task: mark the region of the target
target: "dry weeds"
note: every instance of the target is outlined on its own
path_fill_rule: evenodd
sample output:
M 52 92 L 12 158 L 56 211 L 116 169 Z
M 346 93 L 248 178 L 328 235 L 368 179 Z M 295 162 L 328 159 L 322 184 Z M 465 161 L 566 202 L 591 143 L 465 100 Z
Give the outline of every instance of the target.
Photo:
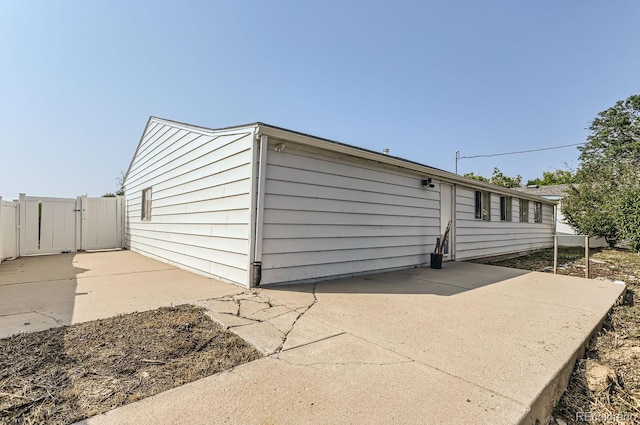
M 584 359 L 578 361 L 570 379 L 568 387 L 553 412 L 553 416 L 569 424 L 579 423 L 600 424 L 640 424 L 640 255 L 621 249 L 595 249 L 590 251 L 590 277 L 625 281 L 628 287 L 621 303 L 613 308 L 599 334 L 593 338 L 586 350 Z M 491 264 L 537 271 L 549 271 L 549 267 L 553 265 L 553 250 L 546 250 L 527 256 L 494 262 Z M 585 373 L 586 359 L 592 359 L 613 369 L 616 375 L 605 390 L 596 393 L 588 389 Z M 565 248 L 560 250 L 559 264 L 565 265 L 557 272 L 563 274 L 584 277 L 584 250 L 580 248 Z
M 68 424 L 138 400 L 256 359 L 261 356 L 255 349 L 239 337 L 224 330 L 196 307 L 185 305 L 120 316 L 33 333 L 23 334 L 0 340 L 0 423 L 13 424 Z

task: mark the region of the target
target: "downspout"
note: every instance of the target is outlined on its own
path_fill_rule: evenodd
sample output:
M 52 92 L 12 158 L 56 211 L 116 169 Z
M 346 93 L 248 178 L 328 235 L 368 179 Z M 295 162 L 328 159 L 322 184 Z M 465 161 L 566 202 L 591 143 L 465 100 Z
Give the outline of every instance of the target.
M 258 163 L 256 181 L 256 204 L 255 226 L 253 234 L 253 254 L 252 252 L 253 261 L 251 265 L 251 279 L 250 286 L 255 287 L 259 286 L 262 278 L 262 242 L 264 211 L 265 178 L 267 154 L 268 148 L 268 136 L 261 135 L 259 141 Z

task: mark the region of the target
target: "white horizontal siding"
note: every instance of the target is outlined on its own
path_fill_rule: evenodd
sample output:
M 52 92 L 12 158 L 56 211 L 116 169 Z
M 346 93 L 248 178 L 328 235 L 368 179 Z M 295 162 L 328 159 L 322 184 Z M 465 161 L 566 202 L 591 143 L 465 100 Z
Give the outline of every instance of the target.
M 356 226 L 327 226 L 323 224 L 314 225 L 304 224 L 271 224 L 264 229 L 264 240 L 263 244 L 267 244 L 269 239 L 292 238 L 313 239 L 319 236 L 330 238 L 342 238 L 365 237 L 372 236 L 378 238 L 396 236 L 424 236 L 425 233 L 422 227 L 399 225 L 390 225 L 380 226 L 365 224 L 360 224 Z
M 458 186 L 456 190 L 456 216 L 455 237 L 456 244 L 455 251 L 457 260 L 513 253 L 553 246 L 554 221 L 553 205 L 543 204 L 543 218 L 542 223 L 534 223 L 534 202 L 529 200 L 529 222 L 525 223 L 519 222 L 519 200 L 516 196 L 512 197 L 512 221 L 500 221 L 500 194 L 491 193 L 490 221 L 475 219 L 474 215 L 475 209 L 474 189 Z
M 249 281 L 249 241 L 251 214 L 251 173 L 253 128 L 214 132 L 203 132 L 175 127 L 166 122 L 152 120 L 142 138 L 125 182 L 126 206 L 126 243 L 130 249 L 171 264 L 209 276 L 247 285 Z M 142 189 L 152 187 L 151 220 L 141 221 Z
M 421 176 L 390 167 L 384 168 L 372 162 L 346 157 L 328 156 L 319 151 L 296 149 L 294 144 L 286 143 L 285 151 L 275 152 L 271 146 L 267 156 L 265 195 L 264 225 L 262 247 L 262 284 L 270 283 L 313 280 L 416 265 L 427 262 L 427 256 L 433 249 L 440 227 L 439 202 L 439 186 L 429 189 L 420 185 Z

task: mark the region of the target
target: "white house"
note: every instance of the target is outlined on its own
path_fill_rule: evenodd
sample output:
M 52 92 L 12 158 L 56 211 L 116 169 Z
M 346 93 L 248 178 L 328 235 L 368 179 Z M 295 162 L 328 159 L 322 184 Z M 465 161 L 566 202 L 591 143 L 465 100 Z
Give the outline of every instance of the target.
M 580 246 L 584 247 L 585 238 L 577 236 L 578 234 L 567 222 L 562 212 L 563 201 L 567 194 L 570 185 L 566 184 L 552 185 L 545 186 L 531 185 L 515 189 L 518 191 L 542 197 L 546 199 L 554 201 L 557 205 L 556 210 L 556 235 L 558 235 L 558 243 L 562 246 Z M 609 246 L 604 238 L 595 237 L 591 237 L 589 241 L 589 246 L 593 248 Z
M 552 246 L 554 230 L 554 201 L 476 181 L 411 161 L 261 123 L 218 129 L 210 129 L 153 117 L 147 123 L 125 178 L 126 222 L 126 246 L 134 251 L 198 273 L 246 286 L 287 282 L 308 282 L 427 264 L 437 239 L 451 220 L 452 230 L 446 259 L 458 260 L 514 253 Z

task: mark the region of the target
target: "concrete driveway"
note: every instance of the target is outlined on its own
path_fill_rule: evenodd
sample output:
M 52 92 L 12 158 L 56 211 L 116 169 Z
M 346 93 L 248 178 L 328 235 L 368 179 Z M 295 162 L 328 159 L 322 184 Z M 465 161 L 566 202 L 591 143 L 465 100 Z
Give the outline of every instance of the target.
M 83 424 L 188 424 L 415 423 L 504 424 L 545 422 L 587 340 L 625 288 L 613 283 L 467 263 L 445 263 L 443 270 L 416 269 L 316 284 L 273 287 L 250 291 L 183 272 L 129 252 L 69 255 L 69 266 L 75 268 L 75 289 L 64 286 L 64 279 L 51 280 L 52 285 L 74 295 L 73 309 L 61 299 L 53 304 L 66 306 L 67 315 L 57 316 L 60 323 L 71 322 L 172 303 L 193 302 L 208 308 L 210 315 L 261 349 L 267 356 L 259 360 L 88 419 Z M 34 290 L 45 291 L 46 283 L 24 279 L 11 284 L 4 272 L 17 266 L 0 265 L 0 316 L 14 303 L 5 301 L 8 295 L 27 302 Z M 54 310 L 43 300 L 31 312 L 48 314 Z M 54 257 L 27 259 L 25 264 L 52 261 Z

